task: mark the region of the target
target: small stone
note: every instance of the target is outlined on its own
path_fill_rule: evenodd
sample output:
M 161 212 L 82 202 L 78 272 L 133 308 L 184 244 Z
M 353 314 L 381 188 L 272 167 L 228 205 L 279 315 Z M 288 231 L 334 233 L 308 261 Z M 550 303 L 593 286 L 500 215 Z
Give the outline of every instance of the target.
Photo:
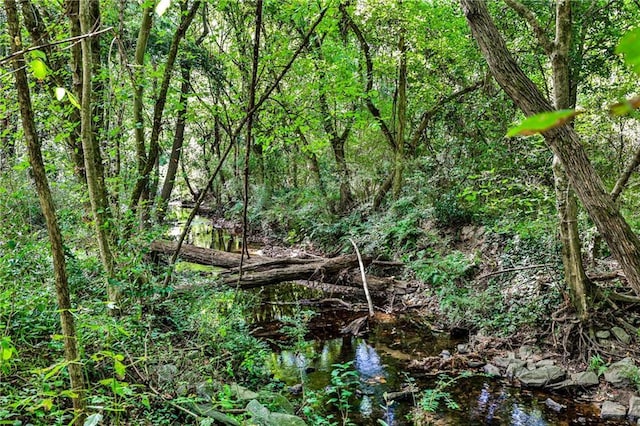
M 595 372 L 591 371 L 585 371 L 583 372 L 575 373 L 570 376 L 575 385 L 584 387 L 595 386 L 599 384 L 599 379 Z
M 598 339 L 608 339 L 611 335 L 611 333 L 607 330 L 598 330 L 595 334 Z
M 601 413 L 600 417 L 603 419 L 620 419 L 625 417 L 627 413 L 626 407 L 618 403 L 611 401 L 605 401 L 601 408 Z
M 506 368 L 516 359 L 514 358 L 495 357 L 493 360 L 493 364 L 501 368 Z
M 550 366 L 555 364 L 555 361 L 548 359 L 544 359 L 546 360 L 541 360 L 535 363 L 535 367 L 540 368 L 538 367 Z
M 450 351 L 445 349 L 441 351 L 440 356 L 443 360 L 447 360 L 451 358 L 451 354 Z
M 534 355 L 535 352 L 533 347 L 526 345 L 522 345 L 519 349 L 518 353 L 521 360 L 526 360 L 530 358 Z
M 490 364 L 486 364 L 483 369 L 484 372 L 489 375 L 494 376 L 500 376 L 500 370 L 497 366 Z
M 516 377 L 522 373 L 525 368 L 526 362 L 521 360 L 513 360 L 508 366 L 506 370 L 506 375 L 508 378 L 512 378 Z
M 620 341 L 625 344 L 629 344 L 631 341 L 631 336 L 623 329 L 619 327 L 614 327 L 610 330 L 616 338 Z
M 565 409 L 566 409 L 566 405 L 561 404 L 557 402 L 550 398 L 545 399 L 545 405 L 555 412 L 560 412 Z
M 628 416 L 634 418 L 638 418 L 639 421 L 640 419 L 640 397 L 636 396 L 632 396 L 629 401 L 629 405 Z
M 457 352 L 460 354 L 467 354 L 470 352 L 468 344 L 458 344 L 457 347 Z
M 469 360 L 467 363 L 468 367 L 471 368 L 477 368 L 481 367 L 486 364 L 485 363 L 481 361 Z

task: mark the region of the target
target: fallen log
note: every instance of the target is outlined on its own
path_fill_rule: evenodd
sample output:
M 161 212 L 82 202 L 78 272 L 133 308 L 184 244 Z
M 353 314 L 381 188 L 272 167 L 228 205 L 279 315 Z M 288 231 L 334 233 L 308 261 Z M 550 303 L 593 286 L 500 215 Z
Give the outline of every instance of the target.
M 252 288 L 291 281 L 302 280 L 325 281 L 330 282 L 334 281 L 333 277 L 339 276 L 341 272 L 346 271 L 357 266 L 358 262 L 356 255 L 345 255 L 339 257 L 320 260 L 314 260 L 310 262 L 301 264 L 292 264 L 282 267 L 277 267 L 262 271 L 248 271 L 240 277 L 237 272 L 227 272 L 223 279 L 223 283 L 231 285 L 236 285 L 242 288 Z
M 227 269 L 238 268 L 240 264 L 241 254 L 228 252 L 187 244 L 183 244 L 179 256 L 182 260 L 205 265 L 221 267 Z M 252 256 L 243 260 L 243 270 L 262 270 L 280 266 L 293 264 L 317 262 L 317 260 L 310 259 L 290 258 L 273 258 L 261 256 Z M 172 255 L 177 247 L 177 242 L 162 240 L 157 240 L 151 243 L 150 250 L 153 252 L 168 255 Z
M 276 258 L 261 256 L 253 256 L 243 262 L 243 278 L 238 282 L 238 272 L 241 255 L 187 244 L 183 244 L 180 253 L 180 259 L 200 264 L 220 267 L 226 269 L 222 274 L 222 283 L 243 288 L 253 288 L 285 282 L 294 282 L 319 289 L 329 293 L 344 294 L 363 294 L 361 274 L 353 271 L 358 265 L 357 255 L 347 255 L 330 258 L 316 258 L 308 259 L 293 257 Z M 383 293 L 391 289 L 400 295 L 409 292 L 410 284 L 393 278 L 384 278 L 367 275 L 367 279 L 370 289 L 377 293 Z M 151 252 L 167 255 L 173 254 L 177 246 L 175 242 L 163 240 L 155 240 L 150 247 Z M 362 260 L 366 266 L 372 263 L 372 258 L 366 258 Z

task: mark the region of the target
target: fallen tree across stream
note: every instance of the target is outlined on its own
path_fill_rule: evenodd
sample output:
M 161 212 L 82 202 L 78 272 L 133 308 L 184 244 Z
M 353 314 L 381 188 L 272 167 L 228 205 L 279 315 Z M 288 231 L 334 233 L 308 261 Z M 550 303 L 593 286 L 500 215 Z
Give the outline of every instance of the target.
M 219 267 L 226 269 L 222 274 L 222 283 L 247 289 L 287 282 L 301 282 L 314 283 L 313 287 L 332 293 L 359 293 L 362 289 L 362 280 L 358 270 L 358 260 L 356 255 L 346 255 L 330 258 L 275 257 L 254 256 L 244 259 L 242 277 L 239 276 L 240 254 L 227 252 L 184 244 L 180 251 L 180 258 L 190 262 Z M 385 293 L 390 290 L 402 294 L 408 292 L 410 286 L 405 282 L 386 277 L 367 276 L 370 289 L 376 293 Z M 153 253 L 168 255 L 172 255 L 178 245 L 174 242 L 161 240 L 152 242 L 150 249 Z M 368 266 L 374 261 L 370 258 L 363 258 L 363 265 Z M 343 287 L 345 291 L 335 291 Z

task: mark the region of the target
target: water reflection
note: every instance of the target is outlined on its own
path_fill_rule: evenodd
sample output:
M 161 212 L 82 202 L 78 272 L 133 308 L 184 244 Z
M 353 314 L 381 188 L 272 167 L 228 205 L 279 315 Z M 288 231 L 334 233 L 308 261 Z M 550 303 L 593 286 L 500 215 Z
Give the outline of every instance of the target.
M 330 384 L 333 365 L 353 361 L 352 367 L 358 374 L 358 400 L 353 403 L 359 409 L 352 419 L 357 425 L 377 425 L 381 419 L 385 424 L 398 426 L 414 424 L 408 415 L 413 405 L 411 399 L 386 404 L 385 392 L 399 391 L 407 380 L 406 365 L 403 360 L 392 357 L 385 351 L 378 351 L 378 345 L 388 344 L 384 337 L 373 332 L 368 339 L 345 337 L 323 341 L 309 342 L 309 346 L 297 352 L 284 350 L 273 354 L 269 366 L 275 377 L 290 386 L 301 384 L 308 390 L 321 390 Z M 589 425 L 604 424 L 594 414 L 590 405 L 581 405 L 557 396 L 552 396 L 569 408 L 559 414 L 545 406 L 544 401 L 548 396 L 508 386 L 504 382 L 490 380 L 485 377 L 477 376 L 459 380 L 453 388 L 447 390 L 460 406 L 460 410 L 450 410 L 442 407 L 431 417 L 433 424 L 456 425 L 545 426 L 563 424 L 584 424 Z M 423 380 L 417 379 L 418 388 L 423 389 L 433 388 L 435 384 L 431 379 Z

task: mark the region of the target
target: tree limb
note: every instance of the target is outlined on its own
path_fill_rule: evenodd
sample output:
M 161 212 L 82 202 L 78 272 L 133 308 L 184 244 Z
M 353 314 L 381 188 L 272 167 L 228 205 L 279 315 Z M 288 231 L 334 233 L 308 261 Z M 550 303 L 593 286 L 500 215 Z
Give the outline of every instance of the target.
M 545 29 L 541 26 L 534 13 L 524 5 L 515 0 L 505 0 L 505 3 L 523 18 L 531 27 L 539 43 L 547 55 L 551 55 L 554 49 L 553 43 L 552 42 L 547 35 Z

